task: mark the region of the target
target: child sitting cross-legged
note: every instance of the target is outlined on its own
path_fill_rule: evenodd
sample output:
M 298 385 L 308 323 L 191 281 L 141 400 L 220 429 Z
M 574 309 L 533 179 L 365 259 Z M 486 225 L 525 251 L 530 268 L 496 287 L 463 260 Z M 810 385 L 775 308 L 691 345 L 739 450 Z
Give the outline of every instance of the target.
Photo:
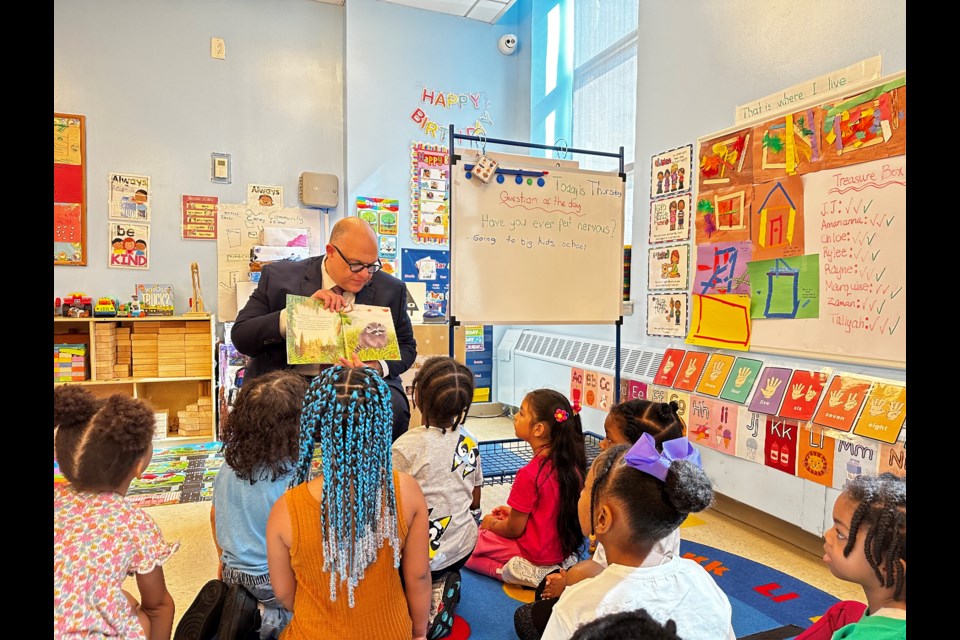
M 566 587 L 553 609 L 542 636 L 545 640 L 568 640 L 579 626 L 605 614 L 642 608 L 661 624 L 673 619 L 678 635 L 685 640 L 733 640 L 732 609 L 726 596 L 707 571 L 693 560 L 675 556 L 655 566 L 646 566 L 645 562 L 655 545 L 678 527 L 689 514 L 707 508 L 713 500 L 712 484 L 701 468 L 699 454 L 684 437 L 666 441 L 659 450 L 653 437 L 646 433 L 631 447 L 624 445 L 609 448 L 597 456 L 589 472 L 578 504 L 581 529 L 604 546 L 608 566 L 596 576 Z

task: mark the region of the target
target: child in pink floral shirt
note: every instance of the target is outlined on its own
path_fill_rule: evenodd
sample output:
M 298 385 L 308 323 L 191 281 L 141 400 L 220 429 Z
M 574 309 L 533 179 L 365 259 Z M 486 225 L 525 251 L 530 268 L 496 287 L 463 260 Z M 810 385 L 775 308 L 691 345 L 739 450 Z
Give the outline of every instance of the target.
M 179 547 L 179 542 L 166 543 L 157 524 L 145 511 L 124 499 L 132 479 L 141 475 L 151 460 L 155 417 L 148 403 L 117 394 L 101 401 L 81 386 L 65 385 L 54 390 L 55 451 L 59 465 L 69 485 L 56 488 L 54 496 L 54 602 L 55 638 L 114 637 L 128 639 L 170 640 L 174 614 L 174 603 L 165 583 L 162 566 Z M 126 577 L 135 574 L 142 603 L 120 587 Z

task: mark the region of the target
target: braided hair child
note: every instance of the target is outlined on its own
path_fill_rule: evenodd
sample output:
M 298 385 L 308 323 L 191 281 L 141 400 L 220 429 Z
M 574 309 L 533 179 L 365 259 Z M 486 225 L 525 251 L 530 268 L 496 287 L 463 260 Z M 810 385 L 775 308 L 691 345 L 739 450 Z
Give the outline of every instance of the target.
M 664 441 L 660 453 L 653 436 L 644 433 L 633 446 L 620 445 L 609 448 L 596 457 L 579 500 L 579 517 L 584 534 L 594 535 L 605 548 L 608 565 L 600 574 L 567 587 L 554 606 L 542 636 L 544 640 L 567 639 L 583 624 L 605 614 L 642 608 L 662 624 L 673 619 L 678 635 L 686 640 L 734 639 L 731 604 L 712 577 L 695 561 L 676 555 L 656 566 L 645 566 L 644 561 L 657 543 L 678 527 L 689 514 L 707 508 L 713 500 L 712 484 L 701 468 L 699 454 L 685 437 Z
M 664 441 L 684 437 L 684 423 L 678 414 L 679 406 L 676 401 L 666 403 L 640 399 L 634 399 L 615 404 L 610 410 L 604 422 L 605 437 L 598 443 L 602 451 L 617 445 L 632 445 L 645 433 L 652 435 L 659 452 Z M 597 575 L 607 566 L 605 549 L 591 537 L 592 558 L 581 561 L 568 570 L 562 568 L 547 575 L 538 586 L 536 592 L 536 601 L 521 606 L 515 611 L 514 622 L 518 635 L 525 640 L 539 638 L 545 627 L 552 608 L 565 587 Z M 656 543 L 644 561 L 642 566 L 656 566 L 679 554 L 680 535 L 677 527 Z
M 476 545 L 478 529 L 470 510 L 479 510 L 483 477 L 477 441 L 463 426 L 473 399 L 474 375 L 465 365 L 448 356 L 435 356 L 425 361 L 413 380 L 412 396 L 414 405 L 421 410 L 423 426 L 412 427 L 392 444 L 392 462 L 395 470 L 410 473 L 418 482 L 424 493 L 429 513 L 429 551 L 433 592 L 431 611 L 432 616 L 428 636 L 432 640 L 447 636 L 452 629 L 454 610 L 460 599 L 461 569 L 467 561 Z
M 848 639 L 894 640 L 906 638 L 906 480 L 891 473 L 884 473 L 877 476 L 862 475 L 849 482 L 837 498 L 833 508 L 834 525 L 824 535 L 824 560 L 835 577 L 860 584 L 863 588 L 867 605 L 854 601 L 842 601 L 834 605 L 813 625 L 797 636 L 797 640 Z
M 373 369 L 336 366 L 326 369 L 313 379 L 304 399 L 300 422 L 300 451 L 296 475 L 289 490 L 273 505 L 267 524 L 267 548 L 269 572 L 276 597 L 294 616 L 281 634 L 281 640 L 356 637 L 425 638 L 430 604 L 430 581 L 427 524 L 428 512 L 422 492 L 413 477 L 393 470 L 391 460 L 392 405 L 389 387 Z M 322 457 L 321 472 L 315 479 L 308 479 L 315 441 Z
M 54 389 L 55 456 L 67 483 L 54 489 L 54 636 L 75 637 L 111 636 L 170 640 L 175 607 L 164 578 L 162 566 L 179 547 L 179 542 L 166 543 L 157 523 L 144 510 L 124 498 L 133 479 L 139 477 L 150 463 L 156 420 L 152 408 L 144 401 L 117 394 L 102 401 L 81 386 L 65 385 Z M 125 578 L 135 574 L 141 602 L 121 587 Z
M 305 378 L 291 369 L 268 372 L 249 381 L 241 387 L 221 434 L 224 462 L 216 476 L 210 513 L 213 541 L 218 553 L 218 579 L 205 584 L 178 624 L 173 640 L 202 640 L 215 634 L 220 638 L 243 636 L 257 628 L 257 613 L 259 609 L 259 639 L 264 640 L 277 637 L 293 615 L 277 601 L 269 578 L 266 543 L 266 524 L 272 506 L 285 491 L 293 475 L 299 452 L 298 440 L 301 408 L 308 384 Z
M 585 478 L 586 460 L 582 428 L 580 418 L 564 395 L 552 389 L 537 389 L 526 394 L 514 419 L 515 435 L 530 444 L 534 454 L 530 462 L 517 472 L 507 501 L 509 506 L 498 506 L 482 519 L 477 544 L 465 568 L 510 583 L 536 587 L 545 575 L 576 558 L 584 540 L 577 521 L 577 500 Z M 521 557 L 529 562 L 521 563 L 511 559 Z

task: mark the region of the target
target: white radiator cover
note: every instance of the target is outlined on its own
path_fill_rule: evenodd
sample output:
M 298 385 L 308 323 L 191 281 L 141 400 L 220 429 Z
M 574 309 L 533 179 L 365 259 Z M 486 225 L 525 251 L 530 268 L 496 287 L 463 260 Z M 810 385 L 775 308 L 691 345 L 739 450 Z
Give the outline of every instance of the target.
M 527 329 L 507 329 L 496 350 L 496 400 L 506 405 L 518 407 L 526 393 L 537 388 L 552 388 L 569 396 L 571 367 L 581 368 L 613 375 L 615 366 L 615 342 L 596 339 L 574 337 Z M 774 469 L 694 444 L 701 454 L 703 465 L 717 492 L 774 516 L 820 537 L 832 524 L 832 506 L 838 491 Z M 637 380 L 650 384 L 660 365 L 665 349 L 621 342 L 621 378 Z M 592 432 L 602 436 L 606 412 L 584 406 L 581 416 L 584 431 Z

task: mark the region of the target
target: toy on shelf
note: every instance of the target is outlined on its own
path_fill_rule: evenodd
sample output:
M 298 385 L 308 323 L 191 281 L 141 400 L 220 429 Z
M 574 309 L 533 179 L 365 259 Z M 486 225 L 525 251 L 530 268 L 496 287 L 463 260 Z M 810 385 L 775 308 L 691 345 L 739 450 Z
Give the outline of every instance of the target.
M 116 317 L 145 317 L 145 312 L 141 309 L 137 295 L 131 295 L 132 300 L 130 302 L 118 303 L 116 307 L 117 310 Z
M 103 297 L 98 299 L 96 304 L 93 309 L 93 317 L 117 317 L 117 305 L 114 299 L 107 297 Z
M 191 264 L 191 273 L 193 292 L 193 296 L 190 300 L 190 310 L 184 314 L 185 316 L 206 317 L 210 315 L 205 309 L 201 291 L 200 282 L 199 269 L 197 261 Z
M 81 293 L 73 292 L 64 297 L 61 306 L 62 316 L 78 318 L 81 317 L 91 317 L 93 310 L 93 306 L 91 297 Z

